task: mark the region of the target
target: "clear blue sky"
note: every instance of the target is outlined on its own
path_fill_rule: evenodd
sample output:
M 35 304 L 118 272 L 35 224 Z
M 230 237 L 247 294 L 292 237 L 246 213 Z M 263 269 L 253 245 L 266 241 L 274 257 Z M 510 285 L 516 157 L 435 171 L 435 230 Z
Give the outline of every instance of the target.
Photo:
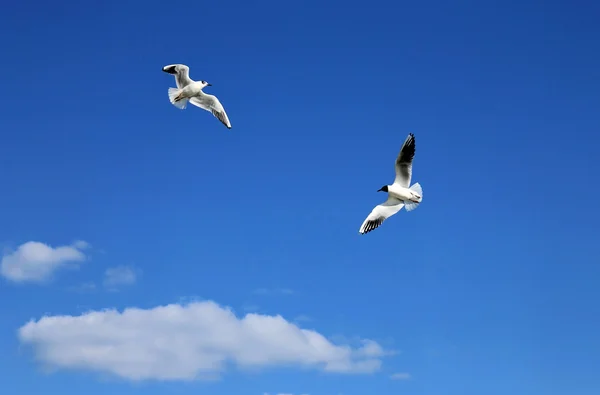
M 0 279 L 0 364 L 3 392 L 14 394 L 189 394 L 432 395 L 590 395 L 599 393 L 600 341 L 600 263 L 597 148 L 600 143 L 600 4 L 590 1 L 317 1 L 67 2 L 18 1 L 6 3 L 0 16 L 1 148 L 0 237 L 5 263 L 14 258 L 19 246 L 32 241 L 69 249 L 87 257 L 56 270 L 44 283 Z M 35 345 L 19 337 L 18 329 L 45 316 L 73 316 L 78 321 L 85 312 L 137 307 L 147 312 L 170 303 L 186 306 L 192 300 L 210 300 L 234 310 L 238 320 L 251 311 L 260 317 L 280 315 L 293 325 L 316 331 L 334 343 L 358 347 L 354 338 L 371 339 L 394 355 L 376 355 L 382 366 L 370 372 L 333 372 L 295 362 L 247 370 L 230 361 L 217 380 L 131 380 L 98 370 L 84 357 L 66 368 L 55 363 L 84 348 L 61 344 L 52 364 L 41 363 L 57 336 L 39 326 Z M 394 159 L 409 131 L 417 138 L 412 180 L 423 185 L 424 201 L 415 212 L 402 211 L 367 236 L 357 233 L 363 220 L 386 195 L 375 191 L 394 179 Z M 189 64 L 191 77 L 213 83 L 206 91 L 220 97 L 234 128 L 229 131 L 210 114 L 192 106 L 182 112 L 169 103 L 166 90 L 176 84 L 161 68 L 169 63 Z M 112 267 L 131 268 L 136 275 L 110 290 L 105 281 Z M 92 336 L 73 326 L 60 331 L 68 339 L 81 335 L 86 345 Z M 134 333 L 141 338 L 162 324 L 153 321 Z M 74 241 L 84 240 L 91 246 L 77 251 Z

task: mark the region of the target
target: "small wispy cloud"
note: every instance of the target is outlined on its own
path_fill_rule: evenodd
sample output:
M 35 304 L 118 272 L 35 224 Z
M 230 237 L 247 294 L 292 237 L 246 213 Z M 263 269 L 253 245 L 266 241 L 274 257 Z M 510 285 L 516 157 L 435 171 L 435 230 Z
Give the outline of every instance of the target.
M 260 295 L 277 295 L 275 294 L 289 295 L 294 294 L 294 290 L 287 288 L 271 288 L 273 289 L 265 288 L 258 288 L 253 291 L 253 294 Z
M 242 305 L 242 309 L 246 312 L 258 312 L 260 308 L 259 307 L 258 305 L 254 304 L 245 303 Z
M 105 271 L 103 284 L 105 288 L 111 289 L 115 289 L 121 286 L 133 285 L 137 281 L 138 273 L 135 269 L 129 266 L 117 266 L 115 267 L 109 268 Z
M 395 373 L 390 376 L 391 379 L 394 380 L 407 380 L 411 379 L 411 377 L 410 373 L 404 372 L 398 372 L 400 373 Z
M 73 243 L 73 247 L 74 247 L 80 250 L 83 250 L 91 248 L 91 244 L 85 241 L 81 240 L 77 240 Z
M 50 280 L 59 269 L 70 267 L 75 268 L 88 257 L 81 251 L 89 246 L 88 242 L 78 241 L 71 245 L 55 247 L 36 241 L 30 241 L 21 245 L 14 251 L 5 253 L 2 257 L 0 265 L 0 274 L 9 280 L 19 283 L 31 282 L 40 283 Z

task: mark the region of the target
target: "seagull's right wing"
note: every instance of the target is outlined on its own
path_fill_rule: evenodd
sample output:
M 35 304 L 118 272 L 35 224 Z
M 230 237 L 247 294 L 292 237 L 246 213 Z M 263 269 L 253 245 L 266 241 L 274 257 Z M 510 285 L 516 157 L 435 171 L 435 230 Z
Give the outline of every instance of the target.
M 163 67 L 163 71 L 174 75 L 178 89 L 181 89 L 193 82 L 189 76 L 189 66 L 182 64 L 174 64 L 168 65 Z
M 229 129 L 231 129 L 231 124 L 225 111 L 224 108 L 216 96 L 208 94 L 201 92 L 201 94 L 190 98 L 190 103 L 198 107 L 210 112 Z
M 376 206 L 369 215 L 364 221 L 360 228 L 359 233 L 365 234 L 375 229 L 381 225 L 384 221 L 384 220 L 397 213 L 404 205 L 402 201 L 390 196 L 389 196 L 387 201 L 383 203 Z
M 411 185 L 410 184 L 412 173 L 412 163 L 415 153 L 415 142 L 414 135 L 410 132 L 404 143 L 396 160 L 395 165 L 395 169 L 396 175 L 394 183 L 407 188 Z

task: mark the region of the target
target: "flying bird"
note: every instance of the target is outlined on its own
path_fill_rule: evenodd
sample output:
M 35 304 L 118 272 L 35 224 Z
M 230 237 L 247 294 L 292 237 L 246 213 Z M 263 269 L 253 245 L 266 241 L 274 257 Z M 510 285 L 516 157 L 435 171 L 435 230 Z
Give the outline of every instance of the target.
M 212 85 L 204 80 L 200 81 L 194 81 L 189 76 L 189 66 L 182 64 L 171 64 L 162 68 L 164 72 L 174 75 L 177 86 L 177 88 L 169 88 L 168 91 L 169 100 L 174 106 L 182 110 L 186 108 L 188 101 L 192 104 L 198 107 L 210 112 L 229 129 L 231 129 L 231 124 L 225 111 L 223 106 L 216 96 L 204 93 L 201 89 Z
M 359 233 L 365 234 L 379 227 L 385 220 L 398 212 L 404 206 L 407 212 L 416 209 L 422 200 L 423 193 L 420 184 L 416 183 L 409 187 L 412 175 L 412 163 L 415 153 L 415 139 L 413 134 L 409 133 L 400 151 L 395 163 L 395 168 L 396 176 L 393 184 L 384 186 L 377 191 L 388 192 L 388 200 L 375 207 L 361 225 Z

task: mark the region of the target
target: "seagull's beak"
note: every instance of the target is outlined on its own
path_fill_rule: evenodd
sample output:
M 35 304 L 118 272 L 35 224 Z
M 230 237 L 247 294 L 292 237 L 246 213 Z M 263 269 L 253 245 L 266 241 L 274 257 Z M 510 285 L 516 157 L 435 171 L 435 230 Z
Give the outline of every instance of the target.
M 208 82 L 206 86 L 211 86 L 213 85 L 209 83 Z
M 380 188 L 377 192 L 383 191 L 383 188 Z

